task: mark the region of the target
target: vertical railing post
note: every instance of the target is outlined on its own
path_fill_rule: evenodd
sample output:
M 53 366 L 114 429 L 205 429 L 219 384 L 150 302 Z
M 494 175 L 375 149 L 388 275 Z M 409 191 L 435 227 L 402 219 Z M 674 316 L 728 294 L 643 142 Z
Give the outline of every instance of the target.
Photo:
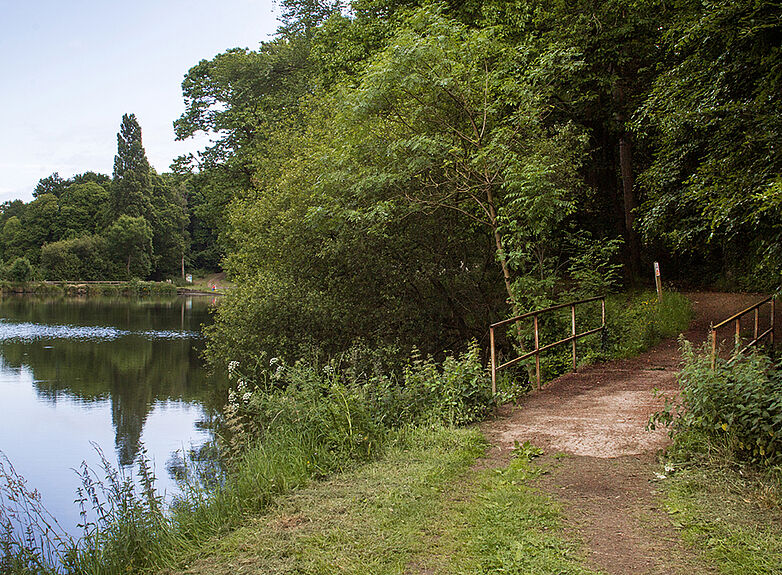
M 774 349 L 774 345 L 775 337 L 774 339 L 775 329 L 775 302 L 776 298 L 772 298 L 771 302 L 770 323 L 770 346 L 773 354 Z
M 735 320 L 735 347 L 739 349 L 741 342 L 741 337 L 740 333 L 741 325 L 740 320 L 741 322 L 741 318 L 740 317 Z
M 710 328 L 711 342 L 712 351 L 711 352 L 711 367 L 713 371 L 716 367 L 717 343 L 717 338 L 716 331 L 712 324 Z
M 604 296 L 601 300 L 601 315 L 602 327 L 605 328 L 606 326 L 606 302 Z
M 759 315 L 759 309 L 757 306 L 754 310 L 754 334 L 753 339 L 755 342 L 758 338 Z
M 534 330 L 535 355 L 536 371 L 536 375 L 537 389 L 540 390 L 541 386 L 540 360 L 539 343 L 539 331 L 538 318 L 537 314 L 533 316 Z
M 576 371 L 576 365 L 577 361 L 576 356 L 576 326 L 575 303 L 571 307 L 571 336 L 573 337 L 572 344 L 572 362 L 573 370 Z
M 496 359 L 495 340 L 494 327 L 490 327 L 490 334 L 491 362 L 491 370 L 492 390 L 492 394 L 496 395 L 497 390 L 496 385 Z

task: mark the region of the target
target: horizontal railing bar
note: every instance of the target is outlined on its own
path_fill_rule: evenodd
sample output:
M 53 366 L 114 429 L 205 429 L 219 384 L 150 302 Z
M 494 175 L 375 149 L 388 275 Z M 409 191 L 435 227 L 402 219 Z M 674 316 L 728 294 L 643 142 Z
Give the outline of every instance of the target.
M 491 324 L 490 327 L 498 327 L 506 324 L 524 319 L 547 312 L 568 307 L 605 299 L 605 296 L 598 296 L 582 300 L 560 304 L 543 309 L 530 312 Z
M 737 353 L 732 356 L 726 363 L 726 365 L 729 365 L 736 359 L 745 352 L 763 339 L 767 336 L 772 333 L 773 329 L 767 329 L 764 333 L 760 335 L 755 339 L 750 342 L 742 349 Z
M 575 336 L 571 336 L 553 343 L 548 344 L 536 350 L 531 351 L 523 355 L 513 359 L 495 368 L 498 370 L 523 360 L 539 354 L 558 345 L 579 339 L 586 336 L 593 334 L 605 329 L 605 325 L 579 334 Z
M 497 372 L 498 371 L 503 368 L 512 365 L 530 357 L 529 353 L 528 355 L 523 356 L 512 359 L 507 362 L 496 367 Z M 532 352 L 532 355 L 534 355 L 534 352 Z
M 717 330 L 725 325 L 738 319 L 750 312 L 758 308 L 774 299 L 773 295 L 765 299 L 744 310 L 737 313 L 723 321 L 717 324 L 712 327 L 713 330 Z

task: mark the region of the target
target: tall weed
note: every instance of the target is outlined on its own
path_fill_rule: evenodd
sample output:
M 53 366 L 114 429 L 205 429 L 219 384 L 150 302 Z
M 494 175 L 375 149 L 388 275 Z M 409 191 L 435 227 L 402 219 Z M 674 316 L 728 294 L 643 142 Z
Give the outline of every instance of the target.
M 676 448 L 680 451 L 721 450 L 727 457 L 767 468 L 782 464 L 782 378 L 782 364 L 758 353 L 740 356 L 730 364 L 719 359 L 715 369 L 711 368 L 710 350 L 706 343 L 699 351 L 689 342 L 682 339 L 683 366 L 679 374 L 680 394 L 678 400 L 667 402 L 664 410 L 653 416 L 651 423 L 671 424 L 673 434 L 680 437 Z

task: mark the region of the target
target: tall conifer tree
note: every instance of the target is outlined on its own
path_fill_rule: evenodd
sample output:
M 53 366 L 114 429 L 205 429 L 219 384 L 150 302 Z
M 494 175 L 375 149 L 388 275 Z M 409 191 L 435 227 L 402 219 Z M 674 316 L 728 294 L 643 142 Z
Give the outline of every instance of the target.
M 123 215 L 149 218 L 151 208 L 152 184 L 150 174 L 150 166 L 142 144 L 141 128 L 134 114 L 125 114 L 122 118 L 120 130 L 117 136 L 118 150 L 114 160 L 113 180 L 111 187 L 110 206 L 112 219 L 116 219 Z

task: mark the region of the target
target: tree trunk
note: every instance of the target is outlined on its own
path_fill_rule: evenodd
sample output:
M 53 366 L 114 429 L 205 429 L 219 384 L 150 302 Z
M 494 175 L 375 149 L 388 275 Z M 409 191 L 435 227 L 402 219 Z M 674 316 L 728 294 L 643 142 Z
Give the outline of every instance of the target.
M 630 269 L 632 280 L 637 281 L 640 276 L 640 243 L 637 231 L 635 229 L 635 214 L 638 204 L 634 189 L 634 180 L 632 164 L 632 144 L 627 133 L 623 132 L 620 137 L 619 142 L 620 167 L 624 204 L 625 223 L 630 259 Z
M 513 293 L 512 289 L 510 272 L 502 243 L 502 239 L 498 229 L 496 218 L 497 217 L 494 205 L 491 185 L 488 185 L 486 189 L 488 210 L 489 211 L 490 223 L 495 242 L 497 252 L 502 270 L 507 293 L 515 315 L 520 315 L 518 305 Z
M 131 254 L 128 254 L 126 269 L 126 272 L 129 279 L 130 276 L 130 268 L 131 258 Z

